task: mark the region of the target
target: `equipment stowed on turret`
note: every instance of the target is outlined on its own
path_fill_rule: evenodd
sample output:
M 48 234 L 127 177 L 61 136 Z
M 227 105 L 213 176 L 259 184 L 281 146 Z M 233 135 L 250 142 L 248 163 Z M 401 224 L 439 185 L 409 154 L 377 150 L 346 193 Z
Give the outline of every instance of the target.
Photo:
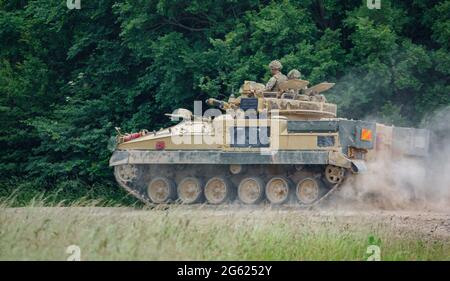
M 428 148 L 428 132 L 424 130 L 391 127 L 371 122 L 336 118 L 336 104 L 328 103 L 322 93 L 333 87 L 332 83 L 324 83 L 308 88 L 308 81 L 294 79 L 279 84 L 279 92 L 264 92 L 264 85 L 247 80 L 240 90 L 240 97 L 231 97 L 227 102 L 211 99 L 206 102 L 225 111 L 222 115 L 212 118 L 194 116 L 189 110 L 180 109 L 171 114 L 170 118 L 178 118 L 179 123 L 171 127 L 155 132 L 142 131 L 141 135 L 131 138 L 118 137 L 116 148 L 110 160 L 118 183 L 136 197 L 146 202 L 157 204 L 175 202 L 186 204 L 200 203 L 219 204 L 238 202 L 245 204 L 258 204 L 264 202 L 272 204 L 298 204 L 308 206 L 319 203 L 349 177 L 367 170 L 366 163 L 382 154 L 403 155 L 418 157 L 426 155 Z M 411 147 L 402 150 L 396 149 L 396 142 L 409 142 Z

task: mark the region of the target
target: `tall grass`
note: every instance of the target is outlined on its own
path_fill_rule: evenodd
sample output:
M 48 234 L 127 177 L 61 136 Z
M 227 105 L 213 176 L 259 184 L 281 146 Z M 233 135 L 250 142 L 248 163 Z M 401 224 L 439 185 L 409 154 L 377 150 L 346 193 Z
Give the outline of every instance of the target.
M 14 180 L 0 182 L 0 207 L 27 207 L 32 206 L 36 207 L 69 206 L 132 206 L 144 206 L 141 202 L 116 185 L 109 186 L 109 185 L 100 186 L 96 185 L 90 186 L 86 185 L 79 187 L 80 183 L 75 181 L 67 183 L 63 185 L 47 187 L 23 180 L 12 179 Z
M 50 193 L 42 193 L 29 198 L 25 202 L 21 197 L 21 191 L 15 189 L 12 193 L 5 197 L 0 197 L 0 208 L 23 207 L 71 207 L 75 206 L 80 207 L 119 207 L 124 205 L 119 203 L 114 200 L 108 199 L 94 199 L 84 196 L 74 200 L 57 200 L 59 191 L 54 191 Z
M 160 207 L 151 209 L 143 208 L 94 208 L 99 202 L 80 201 L 65 208 L 35 208 L 44 205 L 39 197 L 31 208 L 6 208 L 4 203 L 0 207 L 0 260 L 64 260 L 69 256 L 65 251 L 70 244 L 80 246 L 82 260 L 365 260 L 370 237 L 378 237 L 382 260 L 450 260 L 450 244 L 448 240 L 429 237 L 413 231 L 399 229 L 387 222 L 380 221 L 350 220 L 329 215 L 324 216 L 313 212 L 284 211 L 267 208 L 230 210 L 224 209 L 216 210 L 202 206 L 188 208 L 183 206 Z M 92 207 L 86 207 L 87 202 Z

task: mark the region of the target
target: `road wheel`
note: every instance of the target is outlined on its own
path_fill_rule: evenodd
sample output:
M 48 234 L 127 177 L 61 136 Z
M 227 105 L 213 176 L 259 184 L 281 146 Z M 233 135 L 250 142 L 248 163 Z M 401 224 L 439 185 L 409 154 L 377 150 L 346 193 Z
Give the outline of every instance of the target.
M 316 179 L 312 178 L 306 178 L 298 182 L 296 189 L 296 196 L 299 201 L 304 204 L 307 205 L 311 204 L 317 201 L 320 197 L 320 184 Z
M 283 177 L 274 177 L 266 184 L 265 191 L 267 199 L 273 204 L 277 204 L 276 205 L 285 203 L 288 200 L 290 191 L 290 181 Z
M 218 205 L 216 204 L 221 204 L 225 202 L 230 200 L 231 198 L 232 191 L 231 190 L 231 184 L 225 179 L 221 177 L 213 177 L 206 183 L 204 192 L 206 199 L 208 203 Z
M 264 184 L 262 180 L 260 178 L 256 177 L 247 177 L 249 178 L 245 178 L 239 183 L 238 190 L 238 197 L 240 201 L 246 204 L 256 204 L 260 202 L 263 198 L 264 196 Z
M 148 184 L 147 193 L 147 194 L 151 201 L 158 204 L 163 203 L 167 203 L 176 198 L 176 191 L 175 184 L 170 180 L 166 178 L 162 177 L 158 177 L 154 179 Z
M 185 204 L 192 204 L 201 202 L 202 196 L 203 195 L 202 191 L 202 187 L 203 187 L 201 182 L 198 178 L 192 177 L 187 177 L 182 180 L 178 185 L 177 189 L 178 197 L 184 205 Z

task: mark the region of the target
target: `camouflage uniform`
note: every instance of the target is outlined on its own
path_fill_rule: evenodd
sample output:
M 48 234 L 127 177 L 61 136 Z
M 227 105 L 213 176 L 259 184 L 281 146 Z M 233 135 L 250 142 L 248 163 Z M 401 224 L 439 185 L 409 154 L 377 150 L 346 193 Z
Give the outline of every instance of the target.
M 276 61 L 272 61 L 269 65 L 270 70 L 278 70 L 278 73 L 274 74 L 270 79 L 266 85 L 266 86 L 265 90 L 271 92 L 278 92 L 279 90 L 279 83 L 286 81 L 287 81 L 287 77 L 283 74 L 280 72 L 282 68 L 282 64 L 279 61 L 275 60 Z
M 299 94 L 299 90 L 290 89 L 283 94 L 281 98 L 286 98 L 295 99 L 297 98 Z M 301 77 L 301 72 L 296 69 L 292 69 L 287 75 L 287 79 L 289 80 L 300 79 Z
M 287 75 L 287 77 L 289 80 L 296 79 L 300 79 L 301 77 L 301 72 L 296 69 L 292 69 Z

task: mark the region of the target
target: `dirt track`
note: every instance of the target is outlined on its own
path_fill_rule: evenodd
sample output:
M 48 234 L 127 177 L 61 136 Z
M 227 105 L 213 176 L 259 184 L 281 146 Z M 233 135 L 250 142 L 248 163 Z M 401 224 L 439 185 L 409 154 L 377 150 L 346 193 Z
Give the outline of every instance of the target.
M 248 207 L 226 206 L 222 207 L 202 206 L 177 206 L 169 209 L 182 213 L 187 211 L 191 215 L 195 215 L 196 219 L 207 223 L 213 220 L 234 217 L 237 221 L 249 219 L 252 220 L 264 219 L 266 221 L 276 221 L 277 217 L 290 216 L 298 217 L 298 222 L 306 222 L 310 225 L 335 225 L 339 228 L 349 226 L 353 226 L 357 225 L 361 227 L 380 226 L 385 226 L 398 231 L 399 235 L 410 234 L 424 238 L 431 239 L 445 240 L 450 239 L 450 212 L 422 211 L 351 210 L 336 210 L 332 209 L 318 210 L 304 210 L 292 207 L 277 208 L 265 207 Z M 35 214 L 41 212 L 44 217 L 46 213 L 53 213 L 56 211 L 60 213 L 85 215 L 91 217 L 115 216 L 120 217 L 146 218 L 156 213 L 165 212 L 164 208 L 149 210 L 138 210 L 130 208 L 73 207 L 67 208 L 13 208 L 3 209 L 3 213 L 13 215 L 21 215 L 30 211 Z

